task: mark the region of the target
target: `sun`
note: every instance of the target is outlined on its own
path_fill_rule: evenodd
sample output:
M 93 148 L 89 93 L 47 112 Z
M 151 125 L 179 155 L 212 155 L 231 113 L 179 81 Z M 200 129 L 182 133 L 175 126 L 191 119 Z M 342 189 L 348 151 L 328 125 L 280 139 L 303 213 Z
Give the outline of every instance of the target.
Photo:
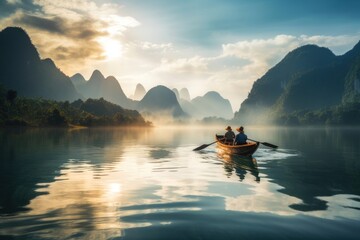
M 120 41 L 110 38 L 99 38 L 98 41 L 100 44 L 103 50 L 103 52 L 106 61 L 113 60 L 121 57 L 122 55 L 123 46 L 122 45 Z

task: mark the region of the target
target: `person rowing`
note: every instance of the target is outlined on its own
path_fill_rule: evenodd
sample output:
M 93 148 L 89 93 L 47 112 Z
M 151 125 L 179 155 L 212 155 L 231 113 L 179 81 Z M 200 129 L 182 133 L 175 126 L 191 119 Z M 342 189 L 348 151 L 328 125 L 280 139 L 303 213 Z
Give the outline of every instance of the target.
M 224 130 L 228 130 L 227 131 L 224 135 L 225 141 L 224 139 L 224 143 L 233 145 L 235 136 L 235 133 L 233 132 L 231 127 L 229 126 Z
M 236 136 L 235 139 L 235 145 L 240 145 L 247 144 L 247 139 L 248 139 L 246 134 L 244 132 L 244 127 L 242 126 L 238 128 L 235 129 L 239 132 Z

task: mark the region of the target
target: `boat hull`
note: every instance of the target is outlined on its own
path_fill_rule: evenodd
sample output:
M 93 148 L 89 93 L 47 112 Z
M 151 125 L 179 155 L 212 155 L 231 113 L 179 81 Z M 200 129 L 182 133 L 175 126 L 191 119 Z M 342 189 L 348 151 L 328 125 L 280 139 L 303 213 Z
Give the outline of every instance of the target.
M 243 145 L 239 145 L 225 144 L 221 139 L 225 136 L 221 135 L 216 135 L 217 145 L 218 148 L 223 151 L 227 152 L 228 154 L 232 154 L 244 156 L 252 156 L 252 155 L 258 148 L 260 143 L 258 142 L 249 142 Z

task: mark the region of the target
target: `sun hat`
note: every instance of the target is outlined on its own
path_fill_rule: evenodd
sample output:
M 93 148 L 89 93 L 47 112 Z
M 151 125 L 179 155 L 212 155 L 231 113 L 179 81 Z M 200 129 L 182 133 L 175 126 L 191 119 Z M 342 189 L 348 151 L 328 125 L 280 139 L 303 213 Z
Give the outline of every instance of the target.
M 238 128 L 235 129 L 239 132 L 242 132 L 244 129 L 244 127 L 242 126 Z

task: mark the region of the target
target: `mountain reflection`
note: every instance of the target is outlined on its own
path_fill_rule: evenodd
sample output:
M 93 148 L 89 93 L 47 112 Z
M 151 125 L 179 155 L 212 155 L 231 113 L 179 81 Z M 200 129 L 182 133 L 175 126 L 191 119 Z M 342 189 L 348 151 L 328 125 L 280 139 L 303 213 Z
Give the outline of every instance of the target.
M 275 137 L 271 141 L 277 142 L 281 147 L 289 149 L 297 149 L 301 154 L 295 157 L 291 157 L 285 161 L 281 159 L 273 161 L 266 160 L 266 155 L 260 159 L 266 167 L 263 171 L 273 182 L 283 187 L 279 192 L 301 199 L 303 203 L 291 204 L 289 207 L 296 210 L 306 212 L 311 211 L 326 210 L 328 207 L 328 202 L 318 197 L 325 196 L 332 196 L 340 194 L 347 194 L 360 195 L 360 184 L 358 172 L 360 168 L 359 162 L 360 152 L 358 146 L 360 146 L 359 129 L 343 128 L 291 128 L 276 130 L 278 135 L 274 134 Z
M 116 129 L 110 129 L 83 129 L 75 130 L 53 129 L 12 129 L 0 131 L 0 150 L 1 154 L 0 165 L 0 214 L 11 214 L 16 212 L 30 210 L 26 207 L 35 197 L 48 193 L 38 190 L 46 183 L 51 183 L 57 178 L 61 177 L 62 166 L 70 160 L 79 162 L 83 161 L 89 163 L 100 175 L 105 167 L 108 171 L 114 159 L 120 156 L 122 152 L 122 142 L 127 141 L 137 141 L 143 134 L 145 130 L 123 129 Z M 112 148 L 116 151 L 106 151 L 106 148 Z M 90 150 L 95 147 L 96 151 Z M 103 164 L 109 162 L 108 166 Z

